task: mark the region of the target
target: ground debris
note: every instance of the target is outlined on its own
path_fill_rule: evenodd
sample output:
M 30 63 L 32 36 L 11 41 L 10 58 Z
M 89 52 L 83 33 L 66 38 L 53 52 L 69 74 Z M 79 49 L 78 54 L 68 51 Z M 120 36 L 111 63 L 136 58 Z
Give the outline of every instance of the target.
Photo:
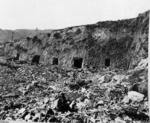
M 0 72 L 0 101 L 1 99 L 0 108 L 0 119 L 3 120 L 29 121 L 40 122 L 51 122 L 74 123 L 98 123 L 123 123 L 144 122 L 148 122 L 149 119 L 148 114 L 148 105 L 146 85 L 147 83 L 147 77 L 142 77 L 147 75 L 146 65 L 139 63 L 139 67 L 129 72 L 119 73 L 119 71 L 115 72 L 115 70 L 106 70 L 99 72 L 95 73 L 85 70 L 59 68 L 56 66 L 31 65 L 23 64 L 17 69 L 14 70 L 7 66 L 0 66 L 1 71 Z M 133 77 L 138 74 L 139 75 L 138 79 Z M 142 81 L 142 84 L 136 83 L 137 81 Z M 133 80 L 137 85 L 133 84 Z

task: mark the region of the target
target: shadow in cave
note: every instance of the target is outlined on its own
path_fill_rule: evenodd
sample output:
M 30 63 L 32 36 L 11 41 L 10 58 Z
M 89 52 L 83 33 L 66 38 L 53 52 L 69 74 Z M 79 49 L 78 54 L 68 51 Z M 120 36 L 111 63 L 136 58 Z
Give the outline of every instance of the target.
M 105 66 L 108 67 L 110 66 L 110 60 L 111 59 L 107 58 L 105 60 Z
M 53 61 L 53 65 L 58 65 L 58 58 L 55 58 L 54 56 Z
M 30 64 L 39 64 L 40 56 L 41 55 L 35 55 L 32 60 L 32 63 Z
M 74 57 L 76 58 L 73 58 L 73 67 L 76 68 L 82 68 L 83 58 L 78 57 Z

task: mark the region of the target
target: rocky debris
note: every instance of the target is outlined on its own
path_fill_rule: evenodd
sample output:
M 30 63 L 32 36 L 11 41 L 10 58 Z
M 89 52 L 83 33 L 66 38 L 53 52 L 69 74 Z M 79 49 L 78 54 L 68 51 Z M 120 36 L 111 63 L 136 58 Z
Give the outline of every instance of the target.
M 133 101 L 138 102 L 143 101 L 144 97 L 144 95 L 134 91 L 130 91 L 129 93 L 128 91 L 128 98 Z
M 132 85 L 130 89 L 131 91 L 135 91 L 141 93 L 142 95 L 143 93 L 146 98 L 148 94 L 148 84 L 144 82 L 144 84 L 142 81 L 141 83 L 137 83 Z
M 130 100 L 127 94 L 123 99 L 122 102 L 125 103 L 129 103 Z
M 1 93 L 0 100 L 1 100 L 0 107 L 0 119 L 3 120 L 28 121 L 39 122 L 61 122 L 65 123 L 72 122 L 94 123 L 98 122 L 103 123 L 117 123 L 148 122 L 149 119 L 148 114 L 147 83 L 147 68 L 145 67 L 141 69 L 135 69 L 131 72 L 127 71 L 123 72 L 118 70 L 110 70 L 106 69 L 103 71 L 95 73 L 89 72 L 82 70 L 77 70 L 71 69 L 54 66 L 50 66 L 38 65 L 40 66 L 23 64 L 16 70 L 12 69 L 7 66 L 0 66 L 1 71 L 0 72 L 0 95 Z M 72 76 L 73 72 L 76 75 Z
M 136 66 L 135 70 L 139 70 L 144 69 L 148 67 L 148 58 L 144 59 L 142 59 L 139 63 L 137 67 Z

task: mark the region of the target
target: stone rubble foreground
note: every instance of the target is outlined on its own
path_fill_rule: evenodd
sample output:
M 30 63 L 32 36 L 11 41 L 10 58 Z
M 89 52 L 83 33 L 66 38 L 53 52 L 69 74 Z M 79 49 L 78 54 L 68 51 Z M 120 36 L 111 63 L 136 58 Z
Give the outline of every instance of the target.
M 148 99 L 147 94 L 148 88 L 147 83 L 148 85 L 148 63 L 147 59 L 140 61 L 138 66 L 133 69 L 128 71 L 110 70 L 105 69 L 96 72 L 92 72 L 86 69 L 82 69 L 62 68 L 55 66 L 31 65 L 25 64 L 17 67 L 17 69 L 12 67 L 4 66 L 0 66 L 0 89 L 0 120 L 18 121 L 49 122 L 74 123 L 148 123 L 149 119 L 148 112 Z

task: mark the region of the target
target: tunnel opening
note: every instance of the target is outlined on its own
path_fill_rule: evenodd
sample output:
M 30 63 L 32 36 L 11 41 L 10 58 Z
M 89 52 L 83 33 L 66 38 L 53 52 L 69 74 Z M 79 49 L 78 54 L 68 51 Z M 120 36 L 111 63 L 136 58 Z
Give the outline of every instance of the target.
M 17 53 L 16 58 L 16 60 L 19 60 L 20 55 L 21 54 Z
M 108 67 L 110 66 L 110 60 L 111 59 L 107 58 L 105 60 L 105 66 Z
M 35 55 L 32 60 L 32 64 L 39 64 L 40 59 L 40 55 Z
M 58 65 L 58 58 L 54 57 L 53 60 L 53 65 Z
M 73 67 L 78 68 L 82 68 L 83 58 L 81 58 L 75 57 L 73 60 Z

